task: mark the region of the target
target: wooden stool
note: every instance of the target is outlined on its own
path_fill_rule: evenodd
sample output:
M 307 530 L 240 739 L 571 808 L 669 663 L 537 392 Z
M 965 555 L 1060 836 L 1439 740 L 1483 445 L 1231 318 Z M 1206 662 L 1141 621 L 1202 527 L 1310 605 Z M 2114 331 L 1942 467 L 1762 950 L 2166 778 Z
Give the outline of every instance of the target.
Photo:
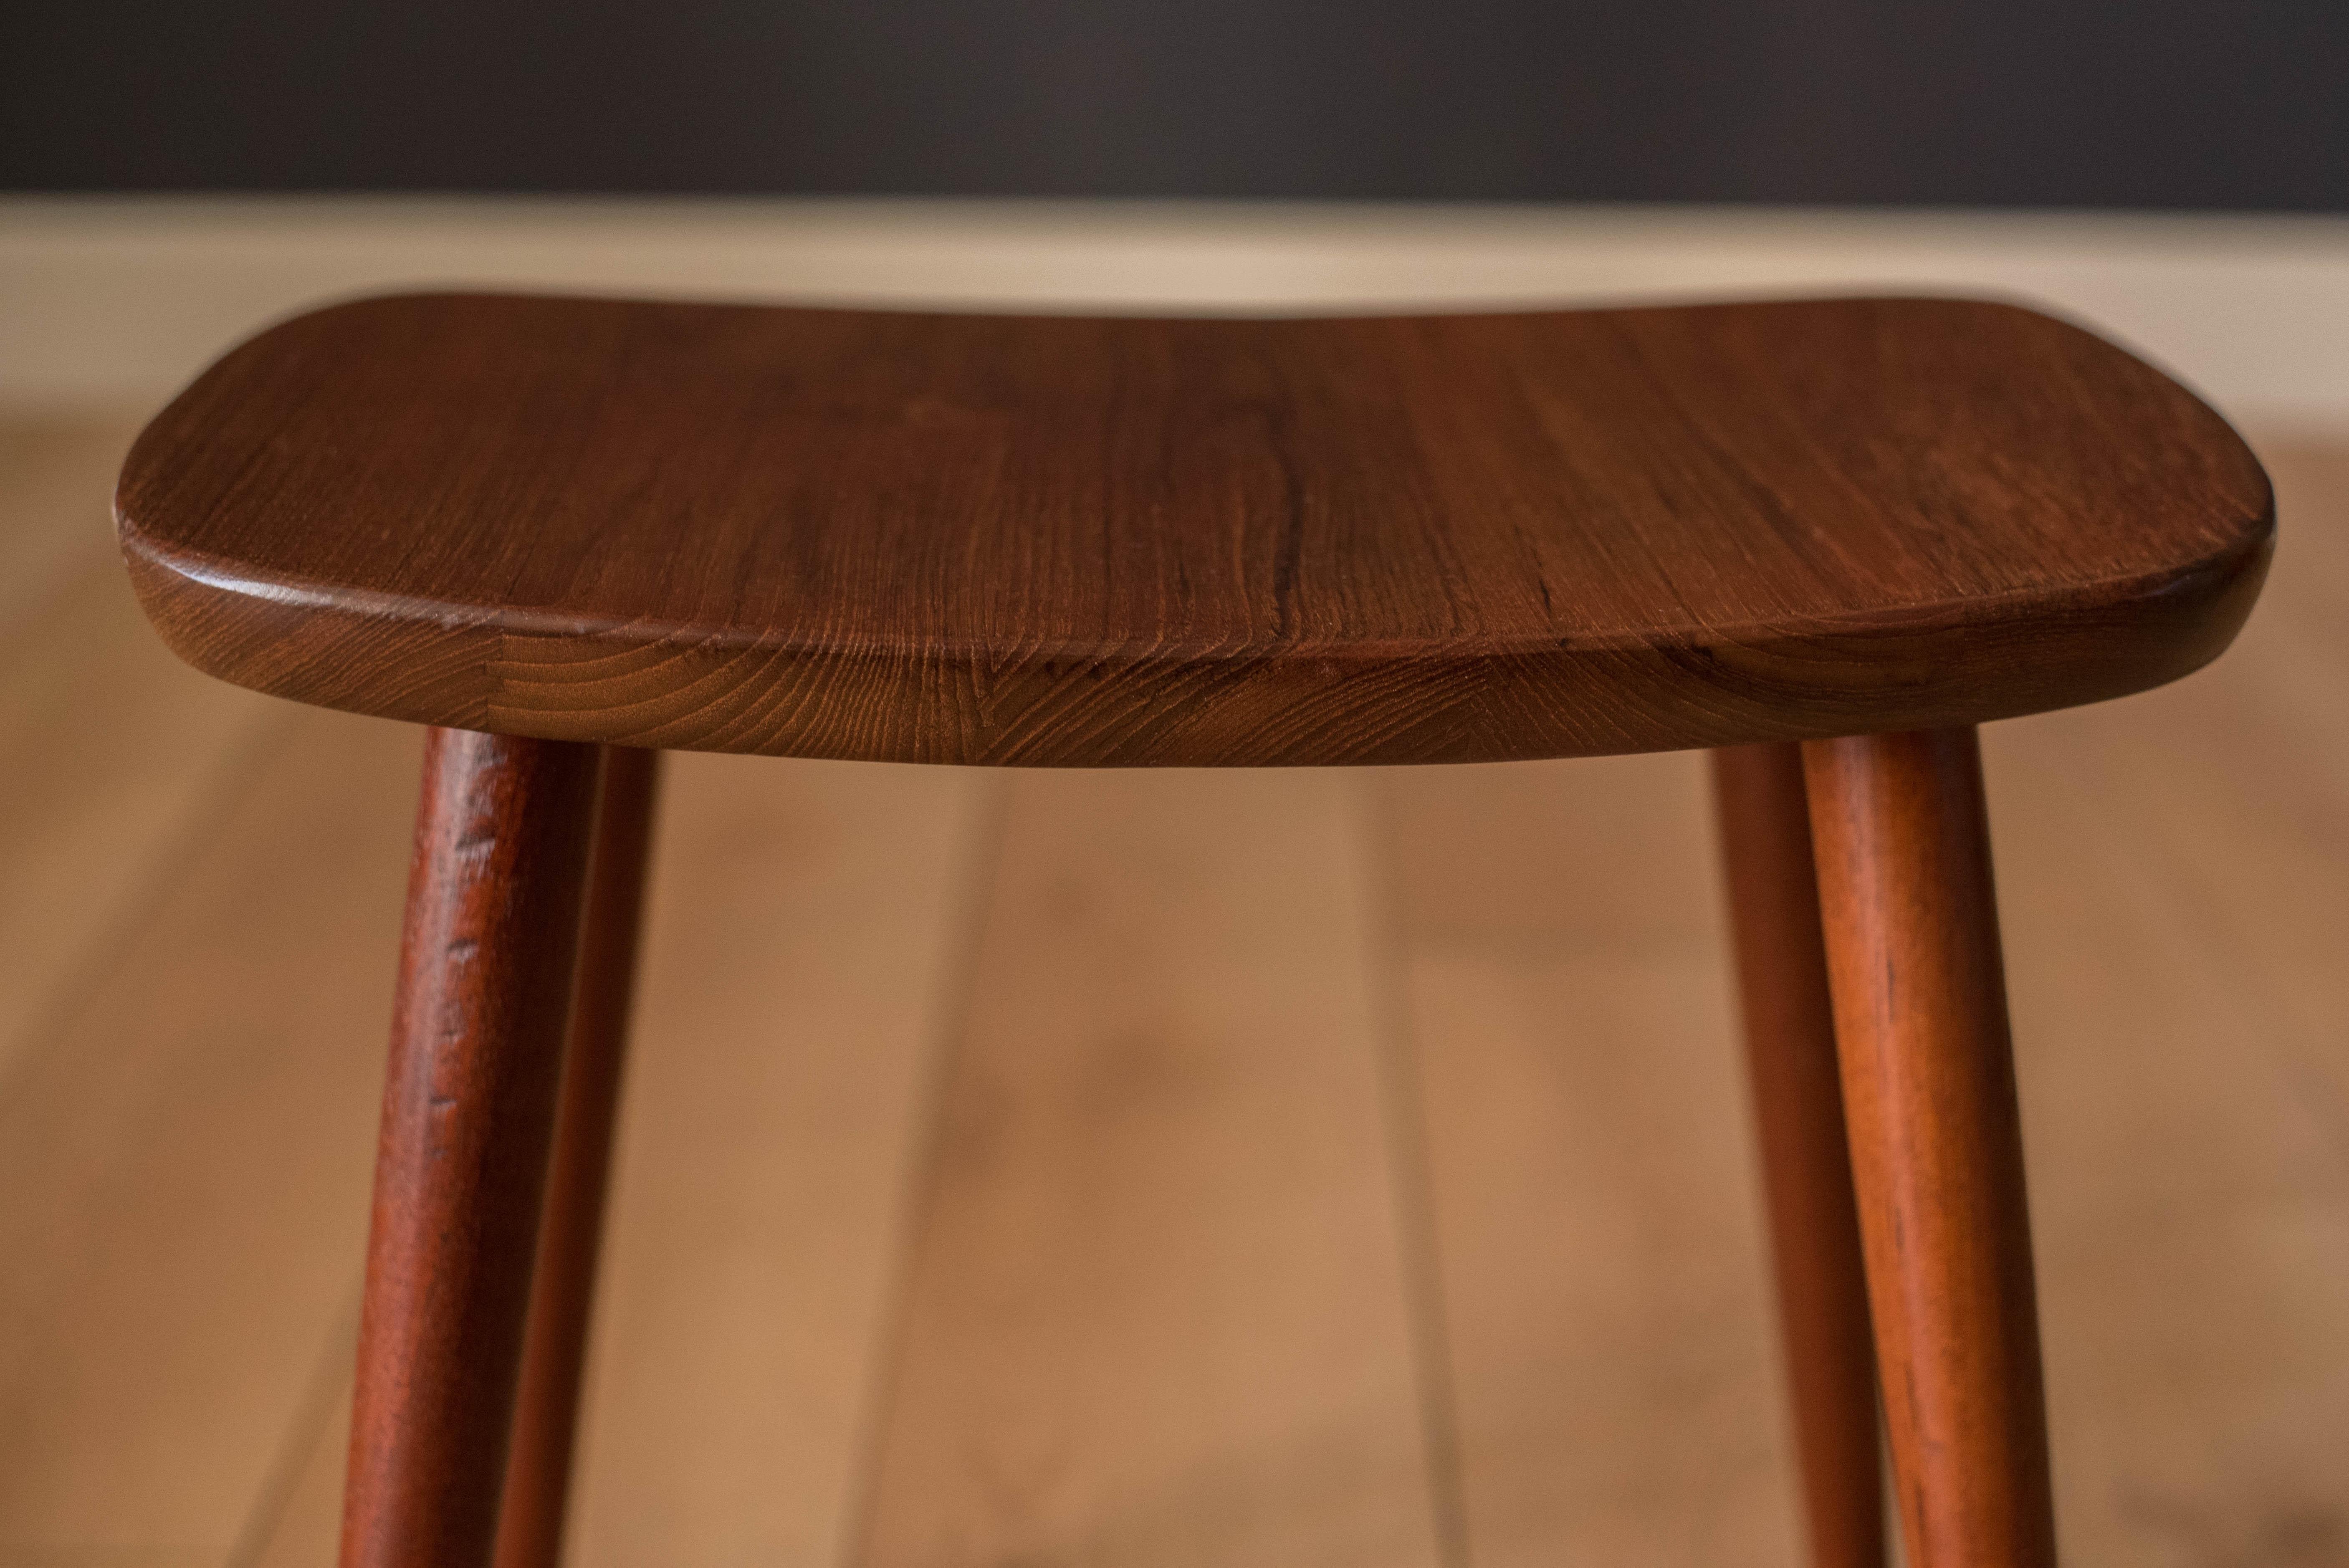
M 2007 305 L 1890 299 L 1389 319 L 1174 320 L 952 316 L 443 295 L 364 300 L 289 320 L 233 350 L 153 421 L 127 461 L 117 512 L 132 579 L 161 636 L 204 671 L 296 700 L 430 725 L 378 1167 L 342 1562 L 531 1568 L 556 1561 L 659 748 L 962 764 L 1129 766 L 1459 763 L 1713 746 L 1816 1562 L 1881 1563 L 1876 1389 L 1880 1377 L 1905 1540 L 1919 1568 L 2052 1563 L 2053 1527 L 2022 1156 L 1974 724 L 2150 688 L 2210 660 L 2248 616 L 2272 549 L 2272 497 L 2258 463 L 2220 417 L 2157 371 L 2075 327 Z

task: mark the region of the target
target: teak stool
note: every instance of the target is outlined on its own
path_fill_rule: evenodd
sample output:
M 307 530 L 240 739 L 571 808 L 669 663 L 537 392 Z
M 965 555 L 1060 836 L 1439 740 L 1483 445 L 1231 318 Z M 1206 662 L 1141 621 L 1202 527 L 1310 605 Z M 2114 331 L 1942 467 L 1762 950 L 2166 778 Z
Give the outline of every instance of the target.
M 1922 1568 L 2051 1563 L 2054 1546 L 2033 1270 L 1975 724 L 2151 688 L 2212 659 L 2248 616 L 2272 549 L 2272 496 L 2257 462 L 2218 415 L 2156 370 L 2076 327 L 2003 304 L 1889 299 L 1375 319 L 1102 319 L 880 313 L 486 296 L 417 296 L 347 303 L 275 326 L 218 361 L 152 421 L 129 456 L 116 510 L 131 577 L 161 636 L 201 670 L 295 700 L 430 725 L 379 1146 L 343 1547 L 344 1564 L 538 1567 L 556 1560 L 659 748 L 957 764 L 1115 766 L 1427 764 L 1713 747 L 1815 1559 L 1825 1568 L 1883 1562 L 1876 1426 L 1879 1381 L 1909 1559 Z

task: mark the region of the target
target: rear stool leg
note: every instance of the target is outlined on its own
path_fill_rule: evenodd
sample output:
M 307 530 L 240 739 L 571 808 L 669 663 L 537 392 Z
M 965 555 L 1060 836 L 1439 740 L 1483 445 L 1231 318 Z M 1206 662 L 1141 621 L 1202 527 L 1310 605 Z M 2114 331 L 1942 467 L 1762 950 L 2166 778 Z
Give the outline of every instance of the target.
M 1888 1422 L 1905 1540 L 1915 1568 L 2048 1568 L 2055 1560 L 2046 1433 L 2022 1147 L 1977 738 L 1970 728 L 1806 742 L 1805 758 L 1844 1090 Z
M 554 1568 L 560 1562 L 585 1357 L 626 1041 L 659 761 L 657 752 L 610 747 L 596 823 L 577 982 L 495 1553 L 496 1568 Z
M 341 1552 L 343 1568 L 482 1568 L 491 1561 L 572 996 L 602 754 L 600 747 L 437 730 L 429 732 L 379 1140 Z
M 1814 1568 L 1883 1568 L 1885 1549 L 1875 1361 L 1824 950 L 1800 747 L 1783 742 L 1718 750 L 1713 753 L 1714 786 L 1779 1295 L 1781 1326 L 1790 1381 Z

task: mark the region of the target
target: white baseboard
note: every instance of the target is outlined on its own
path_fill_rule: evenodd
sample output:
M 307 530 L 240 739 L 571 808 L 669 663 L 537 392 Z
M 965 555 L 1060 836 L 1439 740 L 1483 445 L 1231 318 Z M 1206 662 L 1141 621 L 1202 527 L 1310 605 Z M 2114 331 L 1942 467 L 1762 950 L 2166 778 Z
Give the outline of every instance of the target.
M 2266 426 L 2349 427 L 2349 219 L 1807 211 L 1729 208 L 1457 207 L 928 201 L 0 197 L 0 401 L 58 404 L 156 402 L 258 323 L 328 297 L 403 286 L 469 285 L 848 303 L 1049 308 L 1255 309 L 1504 305 L 1852 290 L 1993 293 L 2038 300 L 2090 323 L 2168 365 L 2232 416 Z

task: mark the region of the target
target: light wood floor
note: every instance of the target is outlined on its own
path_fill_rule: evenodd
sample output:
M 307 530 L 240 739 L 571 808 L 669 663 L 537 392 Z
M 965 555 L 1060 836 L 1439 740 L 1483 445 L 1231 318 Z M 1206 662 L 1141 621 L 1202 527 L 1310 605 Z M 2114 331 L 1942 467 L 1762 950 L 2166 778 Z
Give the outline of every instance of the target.
M 1786 1433 L 1698 758 L 1381 773 L 1006 774 L 682 756 L 674 760 L 592 1376 L 574 1561 L 591 1564 L 1763 1566 L 1797 1561 Z M 417 750 L 413 731 L 272 703 L 181 670 L 145 631 L 113 562 L 103 503 L 127 422 L 19 418 L 0 430 L 0 1564 L 7 1568 L 317 1568 L 330 1561 L 375 1110 Z M 2220 666 L 2164 693 L 1992 729 L 1987 744 L 2029 1140 L 2064 1546 L 2074 1563 L 2317 1568 L 2349 1561 L 2349 443 L 2272 445 L 2287 539 L 2264 606 Z

